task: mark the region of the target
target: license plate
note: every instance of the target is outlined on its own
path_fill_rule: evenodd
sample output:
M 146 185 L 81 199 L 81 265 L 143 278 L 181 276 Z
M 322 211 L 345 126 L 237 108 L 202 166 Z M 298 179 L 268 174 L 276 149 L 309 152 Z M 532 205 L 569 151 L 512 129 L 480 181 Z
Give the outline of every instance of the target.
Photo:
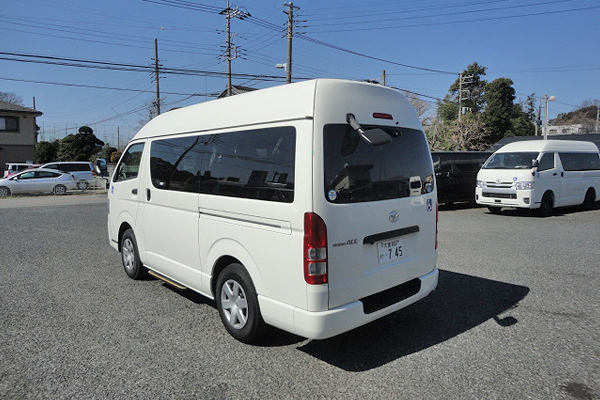
M 404 258 L 404 251 L 401 239 L 397 239 L 384 242 L 377 242 L 378 260 L 379 264 L 381 264 L 400 259 Z

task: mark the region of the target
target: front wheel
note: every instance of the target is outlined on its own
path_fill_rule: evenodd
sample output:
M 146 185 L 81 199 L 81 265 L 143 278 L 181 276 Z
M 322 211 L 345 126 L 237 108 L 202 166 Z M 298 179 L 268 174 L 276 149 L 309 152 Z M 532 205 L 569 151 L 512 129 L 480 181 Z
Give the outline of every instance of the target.
M 234 263 L 226 267 L 218 277 L 215 296 L 218 310 L 222 321 L 227 331 L 236 339 L 244 343 L 248 343 L 256 341 L 264 334 L 266 326 L 260 312 L 256 291 L 248 273 L 241 264 Z
M 548 192 L 543 195 L 541 202 L 540 207 L 538 211 L 539 216 L 544 217 L 548 217 L 552 215 L 554 206 L 553 199 L 553 198 L 550 192 Z
M 488 211 L 493 214 L 500 214 L 501 210 L 501 207 L 489 206 L 487 207 Z
M 134 280 L 139 280 L 146 276 L 147 271 L 142 265 L 139 257 L 139 253 L 135 236 L 131 229 L 127 229 L 124 233 L 121 239 L 121 248 L 122 264 L 127 275 Z
M 0 198 L 6 197 L 10 196 L 11 192 L 9 188 L 5 187 L 0 187 Z

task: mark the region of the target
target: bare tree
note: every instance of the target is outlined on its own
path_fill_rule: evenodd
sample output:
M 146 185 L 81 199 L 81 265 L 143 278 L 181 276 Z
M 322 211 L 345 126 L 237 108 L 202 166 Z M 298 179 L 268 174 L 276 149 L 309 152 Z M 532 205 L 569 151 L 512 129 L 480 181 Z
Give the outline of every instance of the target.
M 22 106 L 24 106 L 23 98 L 20 96 L 12 92 L 0 92 L 0 101 L 4 101 L 10 103 Z
M 420 120 L 423 125 L 431 125 L 431 117 L 428 113 L 432 108 L 430 104 L 422 100 L 417 94 L 411 92 L 403 91 L 404 95 L 408 98 L 411 104 L 415 109 Z

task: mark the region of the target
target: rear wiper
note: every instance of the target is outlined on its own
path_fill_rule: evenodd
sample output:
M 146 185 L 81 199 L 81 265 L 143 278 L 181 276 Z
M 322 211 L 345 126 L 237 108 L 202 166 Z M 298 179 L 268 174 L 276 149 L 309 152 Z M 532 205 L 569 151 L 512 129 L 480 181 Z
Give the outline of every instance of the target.
M 386 144 L 392 141 L 392 137 L 383 130 L 379 128 L 371 129 L 365 131 L 361 127 L 356 120 L 354 115 L 349 112 L 346 116 L 347 123 L 356 131 L 361 139 L 365 142 L 373 146 L 378 146 Z

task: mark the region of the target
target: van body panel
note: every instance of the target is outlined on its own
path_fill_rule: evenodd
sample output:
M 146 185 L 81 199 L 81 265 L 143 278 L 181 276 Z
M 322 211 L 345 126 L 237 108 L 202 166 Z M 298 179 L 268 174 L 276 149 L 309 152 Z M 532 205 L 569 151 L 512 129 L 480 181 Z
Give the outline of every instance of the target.
M 478 204 L 496 207 L 511 207 L 535 209 L 540 207 L 544 194 L 549 193 L 553 200 L 553 207 L 572 206 L 582 204 L 589 189 L 594 190 L 596 202 L 600 197 L 600 157 L 598 149 L 594 143 L 589 142 L 554 140 L 532 140 L 512 143 L 504 146 L 494 153 L 478 173 L 477 179 L 476 200 Z M 521 160 L 519 165 L 495 166 L 493 156 L 517 159 L 522 154 L 532 155 L 539 164 L 538 168 L 524 162 L 527 160 Z M 541 161 L 546 154 L 553 160 L 553 165 L 543 167 Z M 564 165 L 565 160 L 572 164 L 574 159 L 577 165 Z
M 261 314 L 266 323 L 309 338 L 325 338 L 344 332 L 395 311 L 425 296 L 436 287 L 438 278 L 436 240 L 436 193 L 431 158 L 418 117 L 407 99 L 398 91 L 370 84 L 336 80 L 315 80 L 256 91 L 170 111 L 150 121 L 132 140 L 132 144 L 144 143 L 137 178 L 112 179 L 109 192 L 109 237 L 114 244 L 126 223 L 134 230 L 144 266 L 211 298 L 216 297 L 215 284 L 224 261 L 240 263 L 247 272 L 256 291 Z M 370 151 L 346 121 L 350 113 L 361 126 L 382 129 L 392 137 L 392 147 L 411 139 L 419 147 L 403 147 L 404 160 L 397 164 L 390 146 L 377 148 L 397 170 L 413 164 L 413 157 L 417 157 L 423 173 L 408 172 L 386 179 L 398 186 L 398 195 L 386 192 L 386 197 L 341 203 L 325 190 L 327 173 L 324 134 L 337 129 L 351 130 L 352 151 Z M 327 283 L 309 284 L 305 278 L 305 213 L 316 213 L 327 226 Z M 363 303 L 373 296 L 385 297 L 387 291 L 410 285 L 406 293 L 366 312 Z M 289 171 L 278 159 L 289 135 L 294 137 L 293 170 Z M 373 165 L 356 172 L 370 183 L 369 173 L 381 181 L 382 161 L 374 158 Z M 352 177 L 350 173 L 336 186 L 341 196 L 345 194 Z M 395 255 L 388 258 L 385 247 L 394 245 Z M 225 144 L 233 137 L 237 138 L 225 153 Z M 116 169 L 117 174 L 126 155 L 127 149 Z M 344 148 L 345 142 L 333 143 Z

